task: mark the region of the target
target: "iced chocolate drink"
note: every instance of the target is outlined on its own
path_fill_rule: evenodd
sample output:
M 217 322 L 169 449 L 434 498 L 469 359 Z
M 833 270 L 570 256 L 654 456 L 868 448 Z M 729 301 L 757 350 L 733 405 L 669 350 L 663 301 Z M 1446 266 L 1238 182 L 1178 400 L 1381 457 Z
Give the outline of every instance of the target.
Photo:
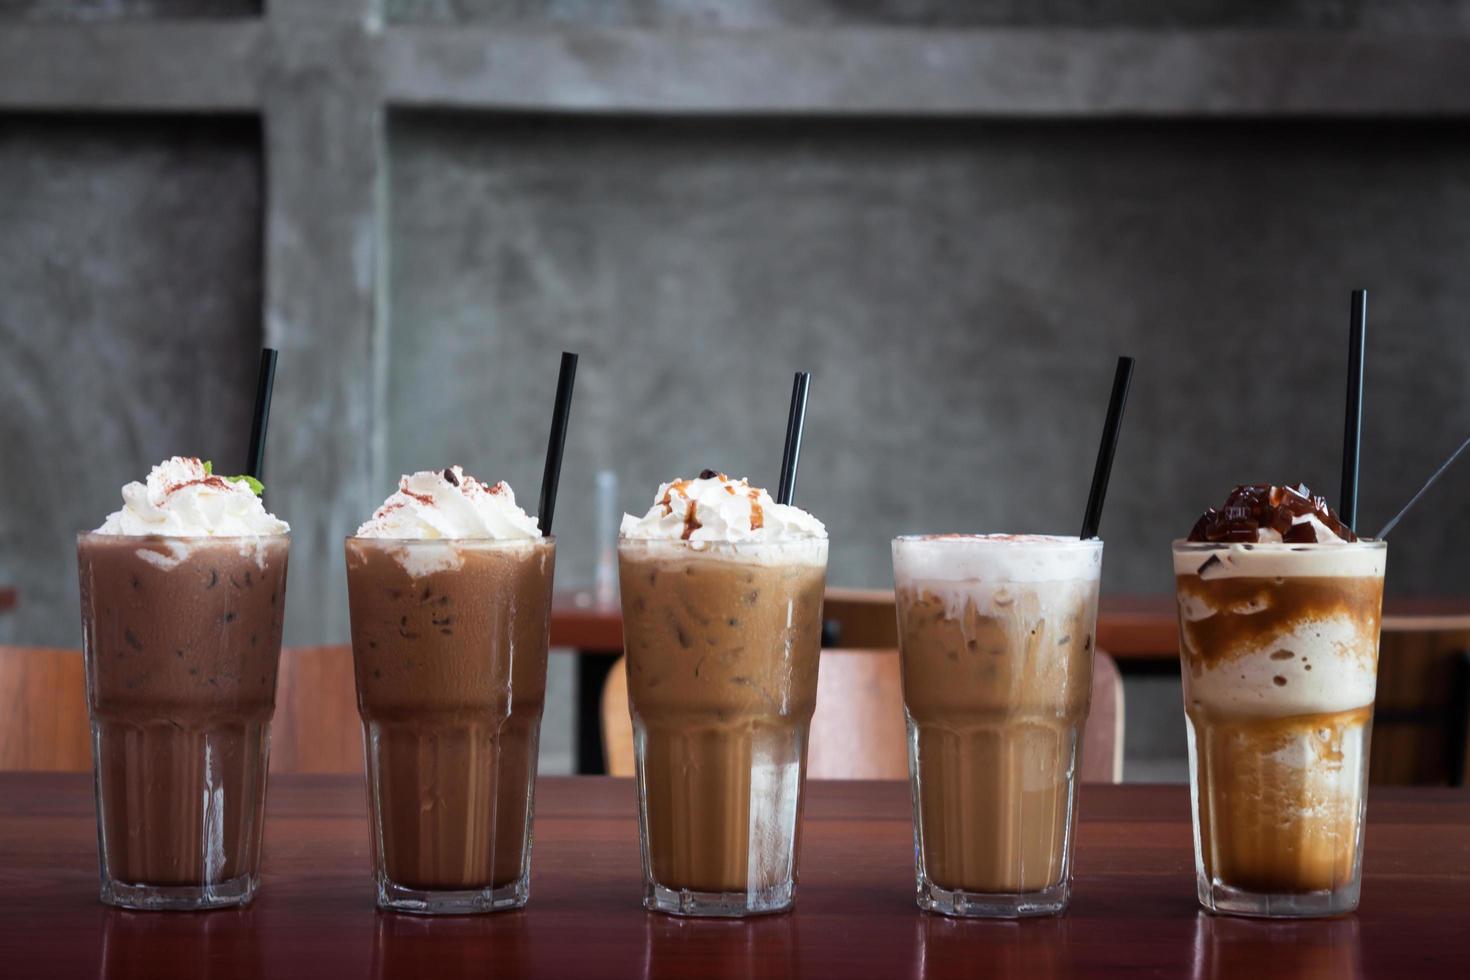
M 154 468 L 146 484 L 132 483 L 122 490 L 126 505 L 96 531 L 78 536 L 78 556 L 88 700 L 93 737 L 103 902 L 136 909 L 201 909 L 249 903 L 258 883 L 268 752 L 282 631 L 288 551 L 287 525 L 268 514 L 249 485 L 212 474 L 198 459 L 175 457 Z
M 1221 511 L 1209 511 L 1174 549 L 1185 707 L 1188 720 L 1198 896 L 1210 911 L 1262 916 L 1333 915 L 1358 906 L 1369 744 L 1375 688 L 1386 543 L 1357 540 L 1323 501 L 1303 487 L 1248 486 L 1237 488 Z
M 1089 709 L 1096 610 L 1103 542 L 1037 535 L 942 535 L 897 538 L 893 550 L 902 676 L 908 731 L 919 907 L 951 915 L 1010 917 L 1061 912 L 1069 899 L 1072 843 L 1082 735 Z
M 457 914 L 521 907 L 528 901 L 532 818 L 539 733 L 544 704 L 555 545 L 518 506 L 505 483 L 489 487 L 453 467 L 403 477 L 399 489 L 346 544 L 352 639 L 359 708 L 364 727 L 378 905 L 405 912 Z
M 618 548 L 630 703 L 634 731 L 646 908 L 683 915 L 740 916 L 787 909 L 793 902 L 808 726 L 815 705 L 827 547 L 823 525 L 800 509 L 776 504 L 764 491 L 707 470 L 697 479 L 664 484 L 653 508 L 641 520 L 626 515 Z

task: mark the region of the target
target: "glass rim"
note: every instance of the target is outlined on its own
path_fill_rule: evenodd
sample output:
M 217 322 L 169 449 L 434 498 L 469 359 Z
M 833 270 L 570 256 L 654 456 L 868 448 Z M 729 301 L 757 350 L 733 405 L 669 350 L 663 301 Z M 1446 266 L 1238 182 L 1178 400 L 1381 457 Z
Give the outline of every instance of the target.
M 290 540 L 291 535 L 290 531 L 264 534 L 228 535 L 179 535 L 153 534 L 139 535 L 103 532 L 95 531 L 78 531 L 76 535 L 78 541 L 94 538 L 112 541 L 130 540 L 142 542 L 246 542 Z
M 1175 539 L 1172 543 L 1172 550 L 1176 552 L 1202 552 L 1240 548 L 1244 550 L 1261 551 L 1275 554 L 1298 553 L 1314 553 L 1343 548 L 1357 549 L 1361 548 L 1386 549 L 1388 543 L 1386 539 L 1360 538 L 1355 541 L 1298 543 L 1282 542 L 1199 542 L 1186 539 Z
M 941 547 L 968 546 L 990 546 L 998 550 L 1012 548 L 1032 548 L 1038 550 L 1091 550 L 1102 548 L 1105 542 L 1099 537 L 1084 539 L 1072 535 L 998 533 L 977 533 L 908 534 L 898 535 L 892 538 L 892 543 L 908 545 L 920 544 Z
M 454 546 L 461 547 L 506 548 L 532 546 L 544 544 L 556 544 L 556 535 L 548 534 L 533 538 L 452 537 L 430 538 L 405 538 L 357 535 L 347 535 L 344 540 L 348 543 L 361 542 L 388 547 L 405 547 L 409 548 Z
M 720 540 L 673 538 L 634 538 L 618 536 L 617 549 L 640 547 L 663 547 L 692 552 L 737 550 L 743 551 L 762 550 L 793 550 L 810 548 L 817 545 L 827 546 L 830 539 L 813 537 L 784 539 L 753 539 L 732 541 Z

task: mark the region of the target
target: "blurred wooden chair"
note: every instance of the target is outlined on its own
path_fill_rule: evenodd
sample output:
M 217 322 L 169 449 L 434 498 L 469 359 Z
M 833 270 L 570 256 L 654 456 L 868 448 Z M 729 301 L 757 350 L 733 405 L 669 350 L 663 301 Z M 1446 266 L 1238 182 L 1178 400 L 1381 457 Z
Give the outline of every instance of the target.
M 51 770 L 83 772 L 92 770 L 90 731 L 85 698 L 85 678 L 80 650 L 0 646 L 0 770 Z M 271 771 L 286 773 L 363 772 L 364 763 L 350 648 L 345 645 L 283 649 L 278 685 L 277 708 L 272 727 Z
M 829 650 L 822 653 L 817 700 L 808 745 L 808 775 L 814 778 L 853 779 L 908 779 L 907 749 L 899 664 L 896 652 L 891 650 Z M 1084 734 L 1082 780 L 1115 783 L 1121 781 L 1124 719 L 1123 687 L 1115 661 L 1100 651 L 1094 661 L 1092 708 Z M 602 694 L 602 728 L 607 772 L 618 777 L 634 775 L 632 728 L 628 708 L 625 658 L 619 658 L 610 672 Z

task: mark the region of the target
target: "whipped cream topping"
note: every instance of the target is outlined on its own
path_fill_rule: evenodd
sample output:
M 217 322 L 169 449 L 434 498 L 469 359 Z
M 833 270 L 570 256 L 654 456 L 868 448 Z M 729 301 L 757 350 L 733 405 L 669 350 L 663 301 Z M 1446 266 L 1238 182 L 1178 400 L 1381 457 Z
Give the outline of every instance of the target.
M 406 539 L 493 539 L 500 540 L 539 539 L 542 535 L 536 519 L 528 515 L 517 505 L 511 487 L 502 481 L 490 487 L 466 473 L 458 465 L 443 470 L 423 471 L 401 477 L 398 488 L 356 532 L 359 537 Z
M 619 536 L 632 540 L 683 540 L 696 544 L 708 542 L 744 543 L 824 540 L 828 537 L 824 525 L 810 514 L 794 506 L 778 504 L 764 489 L 750 486 L 746 479 L 733 480 L 724 474 L 705 469 L 698 478 L 676 480 L 660 486 L 654 505 L 640 518 L 624 514 Z
M 135 536 L 197 537 L 252 537 L 287 533 L 290 525 L 270 514 L 247 483 L 212 474 L 198 458 L 175 456 L 153 467 L 145 483 L 131 482 L 122 488 L 123 508 L 109 516 L 96 533 Z

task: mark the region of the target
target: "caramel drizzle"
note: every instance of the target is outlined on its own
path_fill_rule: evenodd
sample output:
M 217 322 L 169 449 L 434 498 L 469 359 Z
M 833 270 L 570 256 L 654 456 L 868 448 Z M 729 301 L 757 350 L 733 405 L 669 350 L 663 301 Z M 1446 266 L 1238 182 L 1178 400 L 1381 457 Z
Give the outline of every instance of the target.
M 676 480 L 669 485 L 659 503 L 664 509 L 665 517 L 673 512 L 672 494 L 676 493 L 687 499 L 687 488 L 691 481 L 687 480 Z
M 747 492 L 751 502 L 750 526 L 752 531 L 763 528 L 763 509 L 761 505 L 758 501 L 760 491 L 757 489 L 752 489 Z
M 696 505 L 694 501 L 689 500 L 685 518 L 685 528 L 681 538 L 688 541 L 692 534 L 702 526 L 696 519 Z

